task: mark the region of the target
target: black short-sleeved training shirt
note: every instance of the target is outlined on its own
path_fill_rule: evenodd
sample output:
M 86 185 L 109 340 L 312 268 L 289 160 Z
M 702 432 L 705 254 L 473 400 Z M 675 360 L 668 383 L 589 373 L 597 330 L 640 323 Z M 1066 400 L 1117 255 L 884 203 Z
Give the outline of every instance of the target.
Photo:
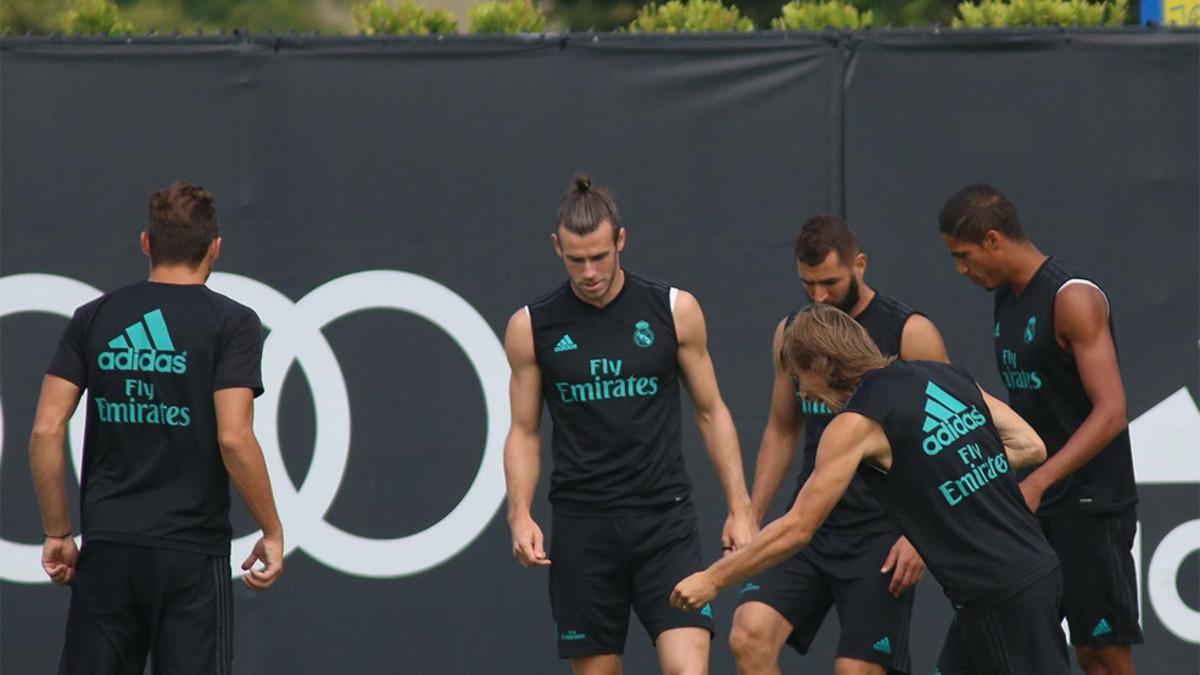
M 77 309 L 66 330 L 47 373 L 70 381 L 87 390 L 86 426 L 81 483 L 82 533 L 85 541 L 102 540 L 227 556 L 231 537 L 229 481 L 218 447 L 214 398 L 215 390 L 243 387 L 262 394 L 261 368 L 262 326 L 254 311 L 201 285 L 164 284 L 145 281 L 123 287 Z

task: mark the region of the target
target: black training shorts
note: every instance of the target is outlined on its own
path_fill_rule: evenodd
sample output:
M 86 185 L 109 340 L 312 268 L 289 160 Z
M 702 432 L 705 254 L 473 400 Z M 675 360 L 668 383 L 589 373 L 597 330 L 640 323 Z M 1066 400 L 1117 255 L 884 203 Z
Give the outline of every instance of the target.
M 81 553 L 71 588 L 71 599 L 59 675 L 142 675 L 148 654 L 151 660 L 152 672 L 176 675 L 226 675 L 231 672 L 233 612 L 230 562 L 227 557 L 99 541 L 86 543 Z
M 888 591 L 893 572 L 879 572 L 899 536 L 893 533 L 856 536 L 835 536 L 819 533 L 811 547 L 796 554 L 744 584 L 739 594 L 739 603 L 761 602 L 780 613 L 794 627 L 787 642 L 801 654 L 806 654 L 830 608 L 836 606 L 840 631 L 836 654 L 840 658 L 851 658 L 881 665 L 893 673 L 909 673 L 911 669 L 908 641 L 915 587 L 896 599 Z
M 1068 675 L 1071 670 L 1059 614 L 1063 583 L 1061 569 L 1056 565 L 1051 571 L 1007 598 L 997 602 L 959 608 L 948 632 L 935 675 Z
M 566 659 L 594 655 L 623 653 L 631 606 L 653 641 L 665 630 L 696 626 L 712 633 L 712 608 L 708 605 L 699 612 L 688 612 L 670 607 L 669 599 L 674 587 L 685 577 L 703 568 L 695 511 L 690 502 L 683 502 L 637 515 L 601 517 L 554 514 L 551 535 L 549 581 L 552 610 L 556 624 L 559 657 Z
M 1137 583 L 1132 552 L 1132 547 L 1136 526 L 1136 512 L 1134 507 L 1114 514 L 1049 517 L 1040 519 L 1043 531 L 1062 564 L 1064 583 L 1062 610 L 1070 629 L 1071 645 L 1099 648 L 1115 645 L 1141 644 L 1143 640 L 1137 601 Z

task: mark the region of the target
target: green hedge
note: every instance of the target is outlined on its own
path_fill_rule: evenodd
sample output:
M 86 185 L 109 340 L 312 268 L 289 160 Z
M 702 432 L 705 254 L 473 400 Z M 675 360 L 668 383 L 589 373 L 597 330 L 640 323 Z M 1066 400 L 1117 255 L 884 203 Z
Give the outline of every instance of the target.
M 445 9 L 429 10 L 411 0 L 396 0 L 395 4 L 387 0 L 371 0 L 370 2 L 355 5 L 353 11 L 355 26 L 358 31 L 366 35 L 410 34 L 417 35 L 440 34 L 451 34 L 457 31 L 457 22 L 451 13 Z
M 777 30 L 820 30 L 828 28 L 851 30 L 870 27 L 873 23 L 873 12 L 869 10 L 861 13 L 853 4 L 839 0 L 830 0 L 823 2 L 807 2 L 800 0 L 794 0 L 782 7 L 782 15 L 772 20 L 772 27 Z
M 502 34 L 539 33 L 545 31 L 546 19 L 544 13 L 529 0 L 508 0 L 507 2 L 497 1 L 484 2 L 468 10 L 468 15 L 471 33 L 484 34 Z
M 63 33 L 87 35 L 116 35 L 133 33 L 135 29 L 132 23 L 121 21 L 119 9 L 112 0 L 78 0 L 64 12 L 62 20 Z
M 957 5 L 958 17 L 952 20 L 953 28 L 1017 28 L 1031 26 L 1119 26 L 1129 20 L 1129 0 L 982 0 Z M 733 5 L 726 5 L 720 0 L 668 0 L 662 3 L 651 0 L 625 29 L 632 32 L 742 32 L 754 30 L 753 21 Z M 444 9 L 431 10 L 412 0 L 364 0 L 353 7 L 355 29 L 366 35 L 439 35 L 456 33 L 460 28 L 454 16 Z M 873 11 L 862 11 L 848 0 L 793 0 L 781 8 L 781 14 L 770 22 L 775 30 L 857 30 L 874 26 Z M 546 16 L 532 0 L 491 0 L 468 9 L 468 32 L 484 34 L 540 33 L 546 31 Z M 58 26 L 66 34 L 99 35 L 133 34 L 138 30 L 132 22 L 123 19 L 115 0 L 58 0 L 55 8 L 46 10 L 59 13 Z M 40 3 L 46 0 L 0 0 L 9 6 L 0 9 L 0 32 L 28 30 L 30 2 Z
M 1128 0 L 1108 0 L 1092 3 L 1082 0 L 984 0 L 979 4 L 964 2 L 958 6 L 959 17 L 954 19 L 952 25 L 956 28 L 1047 26 L 1118 26 L 1124 24 L 1128 15 Z
M 755 30 L 751 18 L 743 17 L 736 6 L 726 6 L 719 0 L 670 0 L 664 4 L 660 5 L 652 1 L 640 10 L 638 15 L 628 27 L 629 32 L 706 32 L 729 31 L 747 32 Z

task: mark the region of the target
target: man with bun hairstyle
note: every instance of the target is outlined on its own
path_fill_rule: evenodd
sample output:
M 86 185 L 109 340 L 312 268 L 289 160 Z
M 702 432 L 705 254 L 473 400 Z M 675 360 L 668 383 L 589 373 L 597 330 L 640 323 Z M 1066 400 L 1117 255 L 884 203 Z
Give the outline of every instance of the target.
M 512 371 L 510 385 L 512 423 L 504 450 L 513 556 L 525 567 L 547 567 L 559 656 L 568 660 L 575 675 L 619 674 L 631 607 L 656 645 L 661 671 L 670 674 L 707 674 L 712 628 L 711 605 L 689 613 L 669 606 L 668 597 L 675 580 L 702 567 L 701 544 L 682 453 L 680 382 L 687 388 L 695 407 L 697 425 L 729 503 L 722 539 L 723 548 L 730 552 L 747 542 L 755 531 L 734 423 L 722 399 L 707 347 L 704 317 L 696 298 L 663 282 L 622 269 L 619 257 L 627 242 L 617 206 L 609 192 L 579 175 L 558 208 L 552 245 L 566 267 L 568 281 L 512 314 L 504 341 Z M 530 510 L 540 470 L 540 422 L 543 403 L 553 420 L 551 485 L 552 525 L 549 547 Z
M 41 564 L 52 581 L 72 588 L 59 675 L 126 675 L 142 673 L 149 655 L 153 673 L 217 675 L 231 673 L 233 616 L 230 559 L 230 479 L 263 533 L 242 565 L 244 585 L 259 591 L 271 586 L 282 572 L 284 543 L 265 463 L 252 427 L 254 398 L 262 393 L 261 368 L 262 327 L 256 312 L 204 286 L 222 247 L 211 193 L 197 186 L 181 181 L 151 195 L 147 230 L 141 233 L 141 249 L 150 259 L 149 279 L 115 290 L 75 310 L 45 376 L 30 442 L 30 462 L 46 534 Z M 64 445 L 68 423 L 85 389 L 87 413 L 80 484 L 82 551 L 77 551 L 66 501 Z
M 836 308 L 815 303 L 799 313 L 785 334 L 781 358 L 784 369 L 798 379 L 803 391 L 838 412 L 822 434 L 814 468 L 788 513 L 768 526 L 739 551 L 680 582 L 672 594 L 672 606 L 694 611 L 723 588 L 757 574 L 813 542 L 815 533 L 857 476 L 862 477 L 887 513 L 922 556 L 957 611 L 936 667 L 940 675 L 1068 675 L 1070 666 L 1058 616 L 1063 581 L 1057 558 L 1023 499 L 1014 475 L 1016 470 L 1038 464 L 1045 458 L 1045 446 L 1031 427 L 1003 403 L 985 393 L 963 367 L 932 361 L 905 361 L 883 356 L 864 327 Z

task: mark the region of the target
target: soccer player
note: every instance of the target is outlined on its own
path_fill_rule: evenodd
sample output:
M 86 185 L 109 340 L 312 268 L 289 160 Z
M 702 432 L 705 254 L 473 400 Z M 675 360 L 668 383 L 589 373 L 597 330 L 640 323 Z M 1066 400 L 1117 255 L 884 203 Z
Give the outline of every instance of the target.
M 939 215 L 940 232 L 962 275 L 995 293 L 994 342 L 997 364 L 1009 393 L 1010 404 L 1045 439 L 1050 459 L 1025 477 L 1020 486 L 1029 508 L 1037 514 L 1046 536 L 1062 561 L 1065 583 L 1062 608 L 1079 663 L 1087 675 L 1128 675 L 1134 672 L 1130 645 L 1142 643 L 1132 545 L 1136 527 L 1136 494 L 1124 391 L 1114 339 L 1113 323 L 1107 296 L 1095 283 L 1058 260 L 1042 253 L 1024 234 L 1015 206 L 994 187 L 974 184 L 959 191 L 946 202 Z
M 862 479 L 856 477 L 806 549 L 749 581 L 743 586 L 729 641 L 743 675 L 779 673 L 778 656 L 786 641 L 804 655 L 832 605 L 836 605 L 841 630 L 834 665 L 837 675 L 879 675 L 911 672 L 908 639 L 914 592 L 907 592 L 925 574 L 924 562 L 884 512 Z M 903 303 L 870 287 L 864 279 L 867 261 L 854 232 L 840 217 L 819 214 L 804 223 L 796 240 L 795 257 L 801 282 L 810 302 L 833 305 L 860 322 L 884 356 L 948 362 L 941 335 L 931 321 Z M 804 454 L 796 492 L 812 473 L 820 435 L 833 417 L 831 409 L 821 401 L 803 398 L 795 380 L 776 363 L 771 410 L 758 455 L 752 496 L 757 522 L 761 522 L 789 468 L 802 428 L 804 433 Z M 779 355 L 785 330 L 795 313 L 778 322 L 771 352 Z
M 697 521 L 681 450 L 680 380 L 688 389 L 695 407 L 697 424 L 728 501 L 728 516 L 722 536 L 723 548 L 731 551 L 750 539 L 755 529 L 733 420 L 720 395 L 706 343 L 706 327 L 700 307 L 693 295 L 621 268 L 619 257 L 627 240 L 614 199 L 581 175 L 559 205 L 553 246 L 567 269 L 568 281 L 515 313 L 509 321 L 504 342 L 512 371 L 510 386 L 512 422 L 504 450 L 513 556 L 524 566 L 548 566 L 552 611 L 557 626 L 558 652 L 578 675 L 619 674 L 631 605 L 655 644 L 663 673 L 707 673 L 712 629 L 711 606 L 687 613 L 669 606 L 670 589 L 678 578 L 702 567 Z M 553 421 L 552 470 L 549 498 L 553 508 L 550 553 L 530 510 L 540 468 L 540 422 L 543 400 Z
M 930 361 L 904 361 L 883 357 L 863 326 L 835 308 L 815 303 L 799 313 L 785 335 L 781 361 L 807 394 L 840 411 L 821 436 L 815 467 L 788 514 L 767 526 L 748 546 L 680 582 L 672 594 L 672 606 L 694 610 L 725 587 L 773 565 L 810 543 L 857 473 L 863 477 L 882 506 L 922 556 L 957 610 L 937 666 L 942 675 L 1066 675 L 1070 667 L 1056 609 L 1063 584 L 1057 559 L 1024 501 L 1011 470 L 1036 464 L 1045 457 L 1045 447 L 1032 428 L 1003 403 L 985 394 L 962 367 Z
M 230 672 L 232 660 L 232 596 L 230 562 L 229 481 L 233 481 L 263 533 L 242 565 L 244 584 L 259 591 L 272 585 L 283 570 L 283 536 L 262 454 L 252 428 L 253 398 L 261 393 L 261 324 L 255 312 L 204 286 L 221 248 L 211 193 L 180 181 L 150 197 L 148 229 L 140 235 L 142 251 L 151 258 L 149 279 L 115 290 L 75 310 L 45 376 L 30 442 L 30 461 L 45 531 L 42 565 L 53 582 L 71 585 L 71 600 L 59 675 L 140 675 L 149 653 L 153 672 L 206 675 Z M 87 417 L 80 484 L 82 551 L 76 550 L 64 489 L 64 442 L 68 422 L 85 389 Z

